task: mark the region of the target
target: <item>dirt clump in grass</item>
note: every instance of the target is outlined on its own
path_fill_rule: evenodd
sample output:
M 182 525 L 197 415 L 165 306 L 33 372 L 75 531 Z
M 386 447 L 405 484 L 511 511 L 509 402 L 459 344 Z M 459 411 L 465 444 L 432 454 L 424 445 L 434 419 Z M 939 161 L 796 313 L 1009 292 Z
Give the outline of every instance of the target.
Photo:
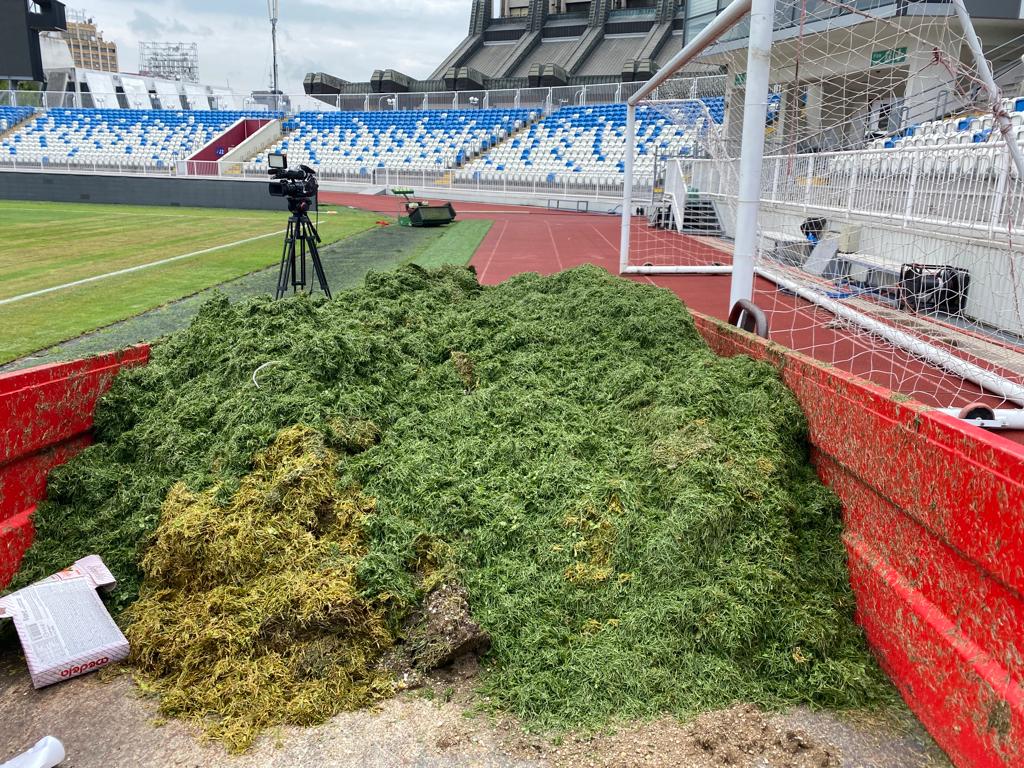
M 466 655 L 486 652 L 490 645 L 490 638 L 477 622 L 472 618 L 466 590 L 458 584 L 446 583 L 431 592 L 425 597 L 422 608 L 410 617 L 405 638 L 406 651 L 412 659 L 413 666 L 425 671 L 445 666 Z

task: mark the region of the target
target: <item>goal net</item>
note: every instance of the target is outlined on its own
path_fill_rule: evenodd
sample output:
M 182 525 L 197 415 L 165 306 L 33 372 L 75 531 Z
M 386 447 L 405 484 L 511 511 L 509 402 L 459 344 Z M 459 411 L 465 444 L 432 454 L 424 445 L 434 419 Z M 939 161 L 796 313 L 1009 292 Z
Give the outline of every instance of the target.
M 1024 238 L 1016 233 L 1024 217 L 1023 188 L 1013 150 L 1024 138 L 1024 97 L 1020 89 L 1024 43 L 1015 31 L 995 25 L 982 30 L 990 72 L 976 64 L 969 37 L 954 5 L 823 0 L 777 0 L 766 88 L 747 94 L 749 15 L 704 48 L 694 61 L 703 68 L 720 67 L 720 78 L 694 78 L 689 92 L 680 92 L 672 79 L 636 105 L 637 138 L 633 167 L 637 184 L 623 218 L 622 272 L 647 275 L 687 296 L 689 272 L 715 274 L 741 268 L 744 243 L 751 243 L 754 279 L 749 295 L 768 317 L 771 339 L 931 405 L 958 408 L 982 400 L 999 407 L 1024 405 Z M 746 167 L 758 185 L 756 231 L 745 231 L 740 170 L 763 141 L 763 159 Z M 679 140 L 652 148 L 646 128 L 661 120 Z M 756 131 L 743 127 L 748 108 Z

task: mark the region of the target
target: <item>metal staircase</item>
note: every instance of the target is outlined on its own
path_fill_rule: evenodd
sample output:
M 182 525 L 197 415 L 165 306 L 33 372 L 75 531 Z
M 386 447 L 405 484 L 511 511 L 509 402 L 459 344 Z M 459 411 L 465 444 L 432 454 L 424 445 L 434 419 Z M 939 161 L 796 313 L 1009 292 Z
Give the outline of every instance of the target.
M 687 193 L 681 202 L 675 194 L 668 192 L 663 192 L 660 199 L 654 203 L 648 213 L 648 225 L 653 228 L 672 230 L 687 234 L 707 236 L 717 236 L 722 234 L 722 229 L 715 206 L 711 201 L 701 198 L 695 193 Z

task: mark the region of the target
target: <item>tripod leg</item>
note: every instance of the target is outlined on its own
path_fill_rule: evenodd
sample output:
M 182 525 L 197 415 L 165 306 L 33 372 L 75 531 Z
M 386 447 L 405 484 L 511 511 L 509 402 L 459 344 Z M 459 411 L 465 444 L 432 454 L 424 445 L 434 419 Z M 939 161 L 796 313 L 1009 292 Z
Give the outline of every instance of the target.
M 275 298 L 279 299 L 283 298 L 286 294 L 291 277 L 289 273 L 289 246 L 294 244 L 294 232 L 293 223 L 289 221 L 286 231 L 280 266 Z
M 321 260 L 317 243 L 320 240 L 319 235 L 314 226 L 306 215 L 301 223 L 303 227 L 303 242 L 307 243 L 312 264 L 313 272 L 320 287 L 328 299 L 333 299 L 332 295 Z
M 318 249 L 314 241 L 310 241 L 310 249 L 313 268 L 318 281 L 321 288 L 328 299 L 333 299 L 327 280 L 320 257 Z
M 307 284 L 307 245 L 305 228 L 300 220 L 299 225 L 300 232 L 299 237 L 300 261 L 300 279 L 301 291 L 305 292 Z
M 289 265 L 291 281 L 291 286 L 293 295 L 299 290 L 300 284 L 298 281 L 297 264 L 296 239 L 294 234 L 290 243 L 289 258 Z

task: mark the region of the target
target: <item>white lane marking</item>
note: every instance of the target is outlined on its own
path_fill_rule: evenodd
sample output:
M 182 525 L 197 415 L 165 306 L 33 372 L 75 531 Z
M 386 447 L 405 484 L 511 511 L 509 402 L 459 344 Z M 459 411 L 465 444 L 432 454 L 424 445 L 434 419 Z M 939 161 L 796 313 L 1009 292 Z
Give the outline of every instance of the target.
M 4 299 L 0 299 L 0 305 L 6 305 L 31 298 L 74 287 L 163 265 L 185 259 L 213 252 L 267 238 L 284 234 L 285 230 L 281 230 L 274 232 L 268 233 L 205 249 L 162 259 L 152 262 L 106 273 L 55 286 L 50 287 Z

